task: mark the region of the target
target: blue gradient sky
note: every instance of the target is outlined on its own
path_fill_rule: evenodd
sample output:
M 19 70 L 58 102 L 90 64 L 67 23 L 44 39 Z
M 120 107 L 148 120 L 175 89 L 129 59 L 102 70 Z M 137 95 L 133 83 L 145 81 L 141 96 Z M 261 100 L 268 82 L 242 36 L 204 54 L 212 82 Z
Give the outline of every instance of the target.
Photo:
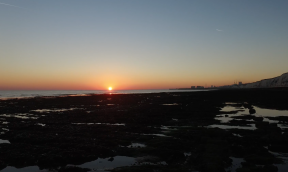
M 105 89 L 109 86 L 119 89 L 152 89 L 186 87 L 193 85 L 220 85 L 231 84 L 236 80 L 246 83 L 277 76 L 288 71 L 287 65 L 288 61 L 288 0 L 282 0 L 176 0 L 85 0 L 0 0 L 0 89 Z

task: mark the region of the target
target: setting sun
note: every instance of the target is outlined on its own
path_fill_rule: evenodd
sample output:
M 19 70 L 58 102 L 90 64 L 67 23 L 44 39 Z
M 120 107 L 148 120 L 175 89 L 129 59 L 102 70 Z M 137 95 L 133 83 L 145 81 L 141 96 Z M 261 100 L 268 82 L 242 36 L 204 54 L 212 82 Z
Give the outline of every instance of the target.
M 112 89 L 112 87 L 110 87 L 107 89 L 111 91 Z

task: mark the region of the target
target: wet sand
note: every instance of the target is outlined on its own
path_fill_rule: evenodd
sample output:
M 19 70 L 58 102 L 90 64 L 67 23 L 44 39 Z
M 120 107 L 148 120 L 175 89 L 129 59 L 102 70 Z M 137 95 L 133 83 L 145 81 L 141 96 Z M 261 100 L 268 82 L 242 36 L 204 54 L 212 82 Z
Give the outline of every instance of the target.
M 41 169 L 54 169 L 54 171 L 91 171 L 91 169 L 118 171 L 197 171 L 205 172 L 209 171 L 220 172 L 229 170 L 238 172 L 245 171 L 281 171 L 285 162 L 284 156 L 288 151 L 288 116 L 267 116 L 267 119 L 258 115 L 254 107 L 281 110 L 288 110 L 288 89 L 284 88 L 272 89 L 218 90 L 203 92 L 187 92 L 140 94 L 111 94 L 84 96 L 62 97 L 40 97 L 25 99 L 0 100 L 0 169 L 7 171 L 13 167 L 20 168 L 32 166 L 37 166 Z M 229 129 L 221 128 L 223 122 L 220 118 L 229 118 L 228 126 L 236 127 Z M 229 105 L 235 109 L 223 112 L 223 108 Z M 254 129 L 247 129 L 251 124 Z M 238 113 L 245 110 L 245 114 Z

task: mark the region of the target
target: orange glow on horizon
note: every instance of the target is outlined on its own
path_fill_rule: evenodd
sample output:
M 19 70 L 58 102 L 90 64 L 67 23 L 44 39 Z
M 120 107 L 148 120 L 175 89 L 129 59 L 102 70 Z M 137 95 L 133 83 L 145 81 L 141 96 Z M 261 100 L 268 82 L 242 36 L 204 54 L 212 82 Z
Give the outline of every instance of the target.
M 68 76 L 64 77 L 55 75 L 38 75 L 31 75 L 26 74 L 20 75 L 13 74 L 8 75 L 4 75 L 4 72 L 0 72 L 0 76 L 1 80 L 0 90 L 107 90 L 111 91 L 116 89 L 117 90 L 131 90 L 154 89 L 184 88 L 189 88 L 192 86 L 205 86 L 210 87 L 211 85 L 215 86 L 230 85 L 234 83 L 236 76 L 228 74 L 220 78 L 213 75 L 212 77 L 204 75 L 186 76 L 179 77 L 173 76 L 133 76 L 135 75 L 130 76 L 127 74 L 123 75 L 117 74 L 111 74 L 107 73 L 96 77 L 92 76 L 80 77 L 72 77 Z M 238 77 L 238 80 L 246 83 L 255 82 L 265 78 L 264 76 L 252 76 L 244 78 L 246 80 L 241 80 L 242 77 Z

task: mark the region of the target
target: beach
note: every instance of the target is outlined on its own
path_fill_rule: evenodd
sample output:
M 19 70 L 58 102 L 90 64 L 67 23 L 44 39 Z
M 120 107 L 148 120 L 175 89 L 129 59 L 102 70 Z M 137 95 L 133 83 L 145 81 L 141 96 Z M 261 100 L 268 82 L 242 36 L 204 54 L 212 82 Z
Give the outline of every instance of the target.
M 288 88 L 270 88 L 268 89 L 243 89 L 215 90 L 196 92 L 176 92 L 123 94 L 98 94 L 66 96 L 51 96 L 15 99 L 0 100 L 0 124 L 1 128 L 0 143 L 0 170 L 6 172 L 17 171 L 97 171 L 186 171 L 214 172 L 231 171 L 262 171 L 273 172 L 287 170 L 288 136 Z

